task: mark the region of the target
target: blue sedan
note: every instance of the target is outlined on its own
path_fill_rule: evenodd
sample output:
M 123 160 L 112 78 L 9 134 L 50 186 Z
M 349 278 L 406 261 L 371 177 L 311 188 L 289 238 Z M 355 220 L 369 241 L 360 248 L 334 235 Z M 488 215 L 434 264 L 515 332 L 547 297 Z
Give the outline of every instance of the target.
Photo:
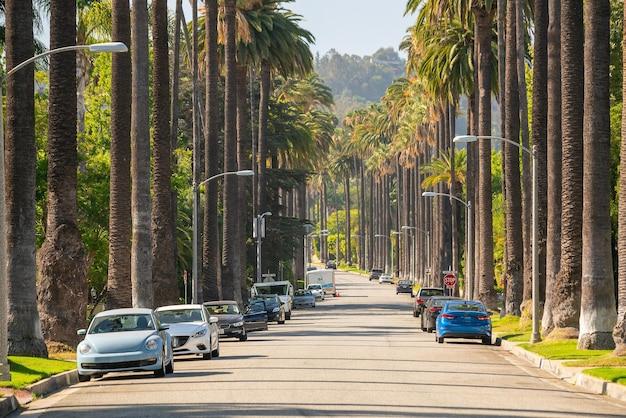
M 105 311 L 96 315 L 92 321 L 88 330 L 79 330 L 77 335 L 84 336 L 84 340 L 77 345 L 77 368 L 80 382 L 88 381 L 92 377 L 98 377 L 111 372 L 134 371 L 151 371 L 158 377 L 164 376 L 168 373 L 173 373 L 173 357 L 171 336 L 166 332 L 167 326 L 161 326 L 152 309 L 141 309 L 135 308 Z
M 458 300 L 447 302 L 444 306 L 436 321 L 436 342 L 443 343 L 445 338 L 481 339 L 483 344 L 491 344 L 492 336 L 491 313 L 487 311 L 484 305 L 478 301 L 471 301 Z

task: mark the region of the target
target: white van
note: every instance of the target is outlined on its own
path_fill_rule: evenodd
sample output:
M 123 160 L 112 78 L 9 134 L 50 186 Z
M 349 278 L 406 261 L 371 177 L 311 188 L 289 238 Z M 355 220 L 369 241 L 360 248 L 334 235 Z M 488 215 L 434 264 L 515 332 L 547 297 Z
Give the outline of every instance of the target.
M 293 303 L 294 289 L 290 281 L 273 281 L 275 282 L 257 283 L 254 284 L 251 291 L 253 297 L 257 296 L 262 297 L 265 295 L 278 295 L 285 308 L 285 317 L 288 321 L 291 317 Z
M 324 290 L 326 295 L 332 294 L 334 297 L 337 294 L 335 280 L 335 270 L 331 269 L 324 270 L 318 270 L 308 271 L 306 274 L 306 284 L 307 288 L 310 284 L 320 284 Z

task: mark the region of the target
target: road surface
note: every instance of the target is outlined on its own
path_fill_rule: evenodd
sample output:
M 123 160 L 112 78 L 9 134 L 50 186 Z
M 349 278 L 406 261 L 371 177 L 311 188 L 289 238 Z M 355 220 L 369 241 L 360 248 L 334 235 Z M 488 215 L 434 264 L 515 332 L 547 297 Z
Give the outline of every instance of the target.
M 396 295 L 393 285 L 370 284 L 361 276 L 339 273 L 337 278 L 340 297 L 319 303 L 316 309 L 296 311 L 287 325 L 271 325 L 269 332 L 257 334 L 245 342 L 223 340 L 219 359 L 209 361 L 183 360 L 175 362 L 176 374 L 158 380 L 150 375 L 117 375 L 78 385 L 33 403 L 20 415 L 67 418 L 83 416 L 94 417 L 291 417 L 314 416 L 358 417 L 619 417 L 626 416 L 626 405 L 600 396 L 585 394 L 496 347 L 483 346 L 473 342 L 436 344 L 433 335 L 420 332 L 417 327 L 418 320 L 411 315 L 411 300 L 408 295 Z

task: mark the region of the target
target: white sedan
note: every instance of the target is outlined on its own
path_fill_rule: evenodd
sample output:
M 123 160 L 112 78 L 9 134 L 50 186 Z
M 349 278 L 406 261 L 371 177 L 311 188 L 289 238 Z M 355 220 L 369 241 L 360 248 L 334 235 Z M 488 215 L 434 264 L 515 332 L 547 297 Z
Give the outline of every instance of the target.
M 392 283 L 392 279 L 391 275 L 387 274 L 382 274 L 379 278 L 379 282 L 380 284 L 387 283 L 389 284 Z
M 307 286 L 307 290 L 311 291 L 311 292 L 315 297 L 316 300 L 325 300 L 325 292 L 321 284 L 310 284 Z
M 208 360 L 219 356 L 219 329 L 217 324 L 218 318 L 210 315 L 206 308 L 201 305 L 173 305 L 158 308 L 155 312 L 161 324 L 168 326 L 168 332 L 172 337 L 173 353 L 175 356 L 186 355 L 202 355 L 203 359 Z

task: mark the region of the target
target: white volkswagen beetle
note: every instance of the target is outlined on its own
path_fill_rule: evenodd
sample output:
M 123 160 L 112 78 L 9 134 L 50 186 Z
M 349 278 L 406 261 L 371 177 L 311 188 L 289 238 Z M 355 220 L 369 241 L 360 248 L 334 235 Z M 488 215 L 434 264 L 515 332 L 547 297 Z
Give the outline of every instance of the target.
M 160 323 L 169 327 L 167 332 L 172 336 L 173 355 L 181 355 L 202 355 L 203 359 L 209 360 L 213 357 L 219 357 L 219 329 L 217 323 L 219 318 L 210 315 L 206 308 L 199 304 L 195 305 L 175 305 L 157 308 L 155 313 Z
M 129 371 L 153 371 L 156 377 L 162 377 L 169 373 L 173 373 L 173 357 L 171 339 L 170 335 L 166 332 L 167 327 L 160 324 L 151 309 L 132 308 L 105 311 L 98 314 L 94 317 L 88 329 L 82 329 L 77 332 L 79 336 L 84 336 L 84 340 L 77 345 L 77 365 L 79 380 L 83 382 L 89 380 L 93 377 L 100 377 L 107 373 Z

